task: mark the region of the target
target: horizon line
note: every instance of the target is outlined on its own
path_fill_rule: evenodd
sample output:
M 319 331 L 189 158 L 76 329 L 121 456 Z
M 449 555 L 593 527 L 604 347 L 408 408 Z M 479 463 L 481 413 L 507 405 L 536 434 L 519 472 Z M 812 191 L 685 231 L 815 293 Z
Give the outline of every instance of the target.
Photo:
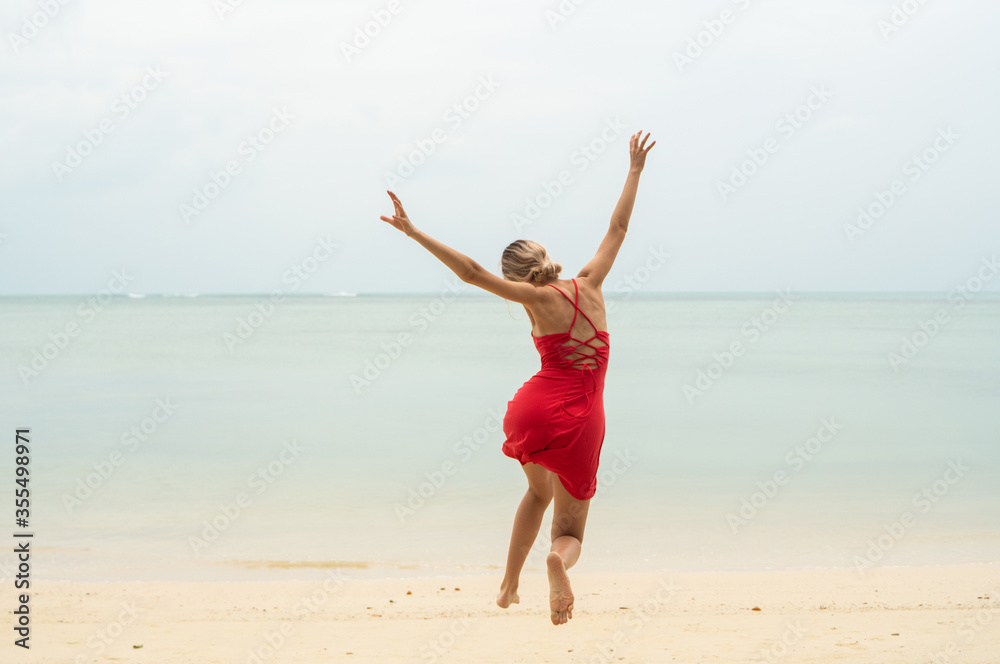
M 647 296 L 701 297 L 708 296 L 770 296 L 788 289 L 725 291 L 719 290 L 691 291 L 633 291 L 629 293 L 603 292 L 605 299 L 628 299 Z M 275 292 L 242 291 L 235 292 L 180 293 L 172 292 L 132 292 L 112 294 L 103 293 L 115 298 L 140 299 L 147 297 L 175 299 L 189 299 L 215 297 L 271 297 Z M 885 296 L 902 295 L 947 296 L 953 290 L 897 290 L 837 291 L 833 290 L 791 291 L 797 295 L 808 296 Z M 336 298 L 403 296 L 438 296 L 442 291 L 371 291 L 367 292 L 311 292 L 279 293 L 283 297 L 319 297 Z M 90 297 L 102 294 L 101 290 L 80 292 L 48 293 L 0 293 L 0 299 L 44 297 Z M 456 294 L 465 297 L 501 297 L 479 290 Z M 1000 296 L 1000 291 L 984 291 L 977 292 L 976 296 Z

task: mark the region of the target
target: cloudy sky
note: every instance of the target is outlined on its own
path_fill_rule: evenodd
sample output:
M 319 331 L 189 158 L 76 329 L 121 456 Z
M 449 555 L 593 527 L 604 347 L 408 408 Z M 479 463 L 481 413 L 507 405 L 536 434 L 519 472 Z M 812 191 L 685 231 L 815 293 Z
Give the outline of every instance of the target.
M 106 286 L 116 270 L 130 275 L 129 291 L 146 293 L 371 292 L 438 291 L 451 274 L 420 247 L 377 219 L 391 210 L 385 191 L 390 180 L 416 226 L 494 269 L 504 245 L 522 236 L 542 241 L 571 277 L 596 250 L 627 174 L 627 135 L 642 128 L 658 139 L 642 178 L 630 232 L 609 282 L 640 274 L 656 252 L 670 257 L 647 276 L 645 291 L 947 291 L 972 276 L 1000 249 L 997 190 L 1000 104 L 1000 6 L 993 0 L 942 2 L 847 0 L 820 3 L 797 0 L 578 1 L 487 0 L 467 3 L 424 0 L 349 2 L 237 0 L 7 0 L 2 4 L 0 62 L 0 294 L 92 293 Z M 296 268 L 308 278 L 287 279 Z

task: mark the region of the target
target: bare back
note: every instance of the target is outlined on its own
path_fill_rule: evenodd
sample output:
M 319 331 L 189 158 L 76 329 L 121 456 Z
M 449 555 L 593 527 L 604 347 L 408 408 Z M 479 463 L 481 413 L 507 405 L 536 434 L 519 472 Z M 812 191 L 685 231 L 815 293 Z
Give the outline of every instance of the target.
M 532 334 L 537 337 L 553 334 L 567 332 L 573 323 L 575 311 L 571 303 L 574 296 L 574 287 L 571 279 L 559 279 L 549 283 L 569 296 L 570 301 L 550 286 L 538 286 L 538 303 L 533 306 L 523 305 L 532 323 Z M 597 329 L 593 328 L 583 316 L 578 316 L 570 337 L 580 340 L 589 339 L 595 332 L 607 330 L 605 305 L 601 291 L 593 287 L 585 278 L 577 277 L 576 281 L 579 293 L 578 306 L 593 322 Z

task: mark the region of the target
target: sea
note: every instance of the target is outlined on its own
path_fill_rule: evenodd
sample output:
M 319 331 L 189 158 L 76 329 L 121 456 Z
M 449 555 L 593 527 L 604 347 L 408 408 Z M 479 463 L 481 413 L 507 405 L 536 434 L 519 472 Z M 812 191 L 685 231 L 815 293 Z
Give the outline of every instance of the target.
M 79 581 L 306 580 L 333 573 L 349 578 L 399 578 L 502 574 L 514 512 L 528 484 L 518 463 L 500 453 L 506 403 L 540 365 L 523 308 L 499 298 L 443 290 L 437 293 L 397 295 L 208 296 L 0 297 L 0 432 L 7 441 L 0 459 L 0 517 L 8 524 L 0 577 L 16 574 L 12 533 L 31 532 L 33 578 Z M 627 295 L 607 298 L 610 351 L 605 393 L 606 429 L 598 487 L 589 515 L 578 572 L 735 571 L 916 566 L 1000 562 L 1000 296 L 984 294 L 813 294 L 784 292 L 743 295 Z M 548 515 L 525 570 L 542 571 L 548 544 Z M 29 488 L 27 524 L 16 525 L 14 492 Z M 17 430 L 26 430 L 28 459 L 16 452 Z M 15 485 L 17 465 L 26 464 L 28 482 Z

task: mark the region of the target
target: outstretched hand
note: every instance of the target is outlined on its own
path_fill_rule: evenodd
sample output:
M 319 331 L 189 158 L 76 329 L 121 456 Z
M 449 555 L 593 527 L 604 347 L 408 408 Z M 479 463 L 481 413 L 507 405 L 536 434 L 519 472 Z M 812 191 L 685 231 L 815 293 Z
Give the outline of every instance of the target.
M 630 170 L 642 171 L 644 167 L 646 156 L 656 143 L 655 139 L 647 148 L 645 144 L 651 135 L 648 131 L 645 137 L 640 139 L 642 132 L 641 130 L 630 137 L 630 157 L 631 161 L 630 166 Z
M 394 205 L 394 215 L 390 217 L 383 215 L 379 218 L 399 230 L 410 236 L 415 229 L 412 223 L 407 216 L 398 197 L 392 191 L 387 191 Z

